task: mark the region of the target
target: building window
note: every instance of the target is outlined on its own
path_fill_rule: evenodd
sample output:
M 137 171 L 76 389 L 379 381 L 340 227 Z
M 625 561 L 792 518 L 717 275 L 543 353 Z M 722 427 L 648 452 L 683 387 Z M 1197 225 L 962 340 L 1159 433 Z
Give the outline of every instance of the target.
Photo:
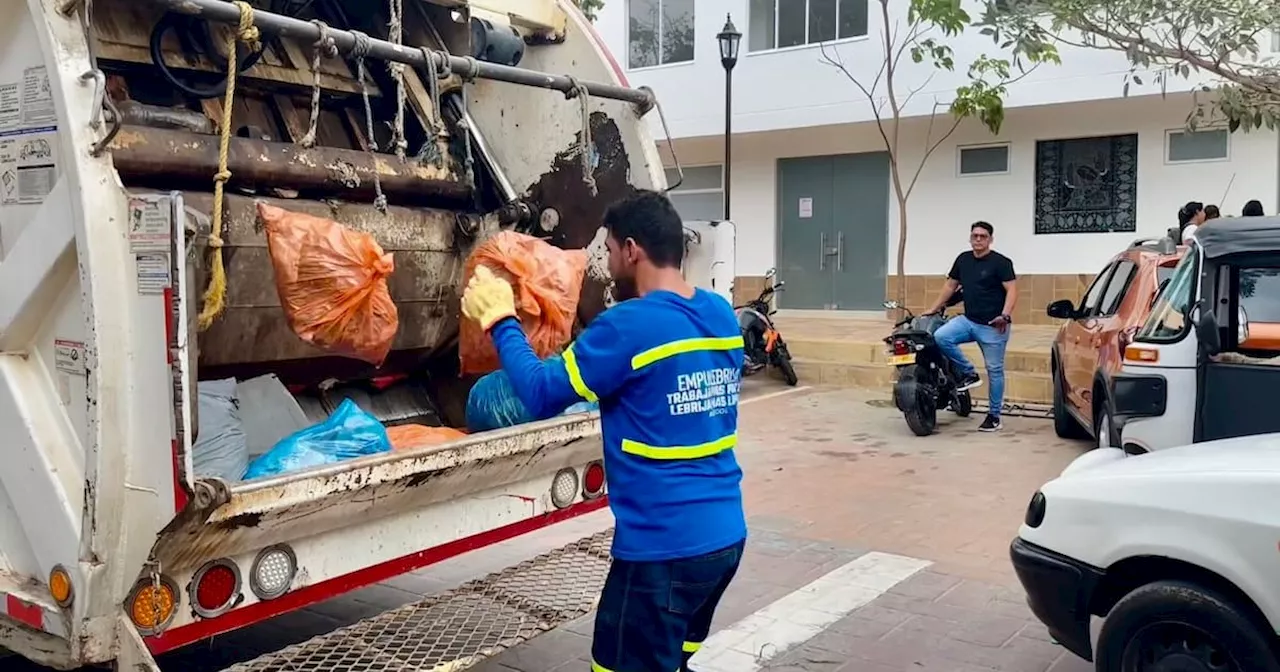
M 748 36 L 748 50 L 754 52 L 819 43 L 834 40 L 866 36 L 868 32 L 868 0 L 750 0 Z
M 1009 172 L 1009 144 L 961 147 L 958 150 L 958 175 L 965 176 L 1004 174 Z
M 693 0 L 629 0 L 629 69 L 635 69 L 677 63 L 694 61 L 695 16 Z
M 723 219 L 723 170 L 721 165 L 683 167 L 684 179 L 668 196 L 684 221 L 717 221 Z M 676 169 L 666 169 L 667 185 L 675 185 L 679 179 Z
M 1133 232 L 1136 228 L 1136 195 L 1138 135 L 1039 141 L 1036 146 L 1035 199 L 1035 234 Z
M 1196 131 L 1172 130 L 1167 133 L 1166 144 L 1166 161 L 1170 163 L 1212 161 L 1225 160 L 1229 158 L 1229 132 L 1223 129 Z

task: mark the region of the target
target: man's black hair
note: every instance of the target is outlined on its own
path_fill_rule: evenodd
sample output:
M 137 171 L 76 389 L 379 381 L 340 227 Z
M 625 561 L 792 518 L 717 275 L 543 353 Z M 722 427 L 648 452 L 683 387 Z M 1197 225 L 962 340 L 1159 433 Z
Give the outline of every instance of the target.
M 970 229 L 971 233 L 974 228 L 980 228 L 987 232 L 989 236 L 994 236 L 994 229 L 993 225 L 985 221 L 977 221 L 972 224 Z
M 684 257 L 685 243 L 683 222 L 675 207 L 665 195 L 654 191 L 639 190 L 632 195 L 612 205 L 604 215 L 604 226 L 620 244 L 630 237 L 644 251 L 657 267 L 680 267 Z
M 1244 206 L 1242 210 L 1242 216 L 1264 216 L 1265 212 L 1261 202 L 1257 200 L 1249 200 Z

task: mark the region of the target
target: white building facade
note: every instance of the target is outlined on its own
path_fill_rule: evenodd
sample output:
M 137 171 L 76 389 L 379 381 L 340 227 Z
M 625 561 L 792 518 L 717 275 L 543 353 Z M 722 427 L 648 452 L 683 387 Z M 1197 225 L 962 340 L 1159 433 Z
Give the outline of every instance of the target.
M 743 295 L 757 288 L 766 269 L 776 267 L 789 289 L 779 300 L 784 309 L 876 310 L 886 295 L 895 295 L 900 213 L 890 185 L 889 157 L 866 96 L 823 56 L 837 58 L 868 87 L 884 60 L 878 0 L 608 0 L 595 25 L 633 84 L 651 86 L 660 98 L 673 142 L 659 142 L 669 168 L 674 165 L 671 148 L 684 170 L 684 183 L 671 194 L 686 219 L 721 219 L 724 178 L 725 79 L 716 38 L 728 15 L 743 34 L 740 57 L 733 74 L 733 143 L 731 217 L 737 228 L 736 275 Z M 913 307 L 930 302 L 955 256 L 966 248 L 969 224 L 980 219 L 995 225 L 995 248 L 1013 259 L 1021 281 L 1018 320 L 1040 322 L 1048 299 L 1079 297 L 1079 289 L 1117 252 L 1137 238 L 1159 236 L 1176 223 L 1176 211 L 1189 200 L 1219 205 L 1224 215 L 1237 214 L 1246 200 L 1257 199 L 1273 214 L 1280 199 L 1280 139 L 1270 130 L 1230 133 L 1222 128 L 1189 133 L 1184 122 L 1193 108 L 1192 82 L 1171 80 L 1163 92 L 1150 72 L 1126 88 L 1127 60 L 1118 52 L 1066 49 L 1060 65 L 1045 65 L 1009 87 L 1002 131 L 996 136 L 976 121 L 965 121 L 926 161 L 907 206 L 906 295 Z M 902 125 L 900 166 L 909 180 L 929 141 L 951 124 L 945 110 L 969 63 L 976 55 L 1003 56 L 990 38 L 973 31 L 947 41 L 956 53 L 957 73 L 939 71 L 906 58 L 894 83 L 900 97 L 918 87 Z M 895 3 L 891 24 L 905 24 L 906 1 Z M 654 115 L 654 137 L 665 137 Z M 941 105 L 930 131 L 930 111 Z

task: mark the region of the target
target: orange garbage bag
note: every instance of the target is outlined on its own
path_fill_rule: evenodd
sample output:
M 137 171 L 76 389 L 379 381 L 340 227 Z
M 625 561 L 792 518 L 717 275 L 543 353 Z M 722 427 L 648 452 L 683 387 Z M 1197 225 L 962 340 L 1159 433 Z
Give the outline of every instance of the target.
M 389 427 L 385 430 L 394 451 L 446 443 L 467 436 L 466 432 L 450 427 L 433 427 L 421 425 L 408 424 Z
M 386 278 L 395 270 L 392 255 L 384 252 L 371 235 L 351 230 L 331 220 L 260 203 L 256 210 L 266 229 L 269 252 L 272 260 L 278 294 L 290 326 L 298 337 L 325 351 L 362 360 L 380 367 L 390 350 L 398 328 L 398 311 L 390 296 Z
M 587 264 L 587 253 L 582 250 L 563 250 L 532 236 L 508 231 L 504 231 L 481 243 L 466 261 L 462 286 L 466 286 L 478 265 L 488 266 L 495 274 L 511 282 L 515 295 L 518 316 L 537 356 L 544 358 L 560 351 L 570 340 Z M 475 321 L 463 318 L 461 322 L 459 347 L 461 371 L 463 375 L 489 373 L 501 367 L 498 356 L 489 337 Z

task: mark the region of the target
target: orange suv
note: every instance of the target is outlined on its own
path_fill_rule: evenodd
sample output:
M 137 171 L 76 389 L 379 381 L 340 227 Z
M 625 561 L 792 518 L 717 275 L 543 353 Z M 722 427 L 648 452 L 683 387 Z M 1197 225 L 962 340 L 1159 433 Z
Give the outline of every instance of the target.
M 1172 239 L 1140 239 L 1115 257 L 1097 275 L 1078 306 L 1066 299 L 1054 301 L 1046 308 L 1049 317 L 1066 320 L 1053 341 L 1051 352 L 1051 370 L 1053 382 L 1053 413 L 1056 434 L 1064 438 L 1094 438 L 1100 446 L 1119 445 L 1109 394 L 1111 376 L 1121 369 L 1124 348 L 1147 318 L 1155 297 L 1171 275 L 1186 247 L 1173 248 Z

